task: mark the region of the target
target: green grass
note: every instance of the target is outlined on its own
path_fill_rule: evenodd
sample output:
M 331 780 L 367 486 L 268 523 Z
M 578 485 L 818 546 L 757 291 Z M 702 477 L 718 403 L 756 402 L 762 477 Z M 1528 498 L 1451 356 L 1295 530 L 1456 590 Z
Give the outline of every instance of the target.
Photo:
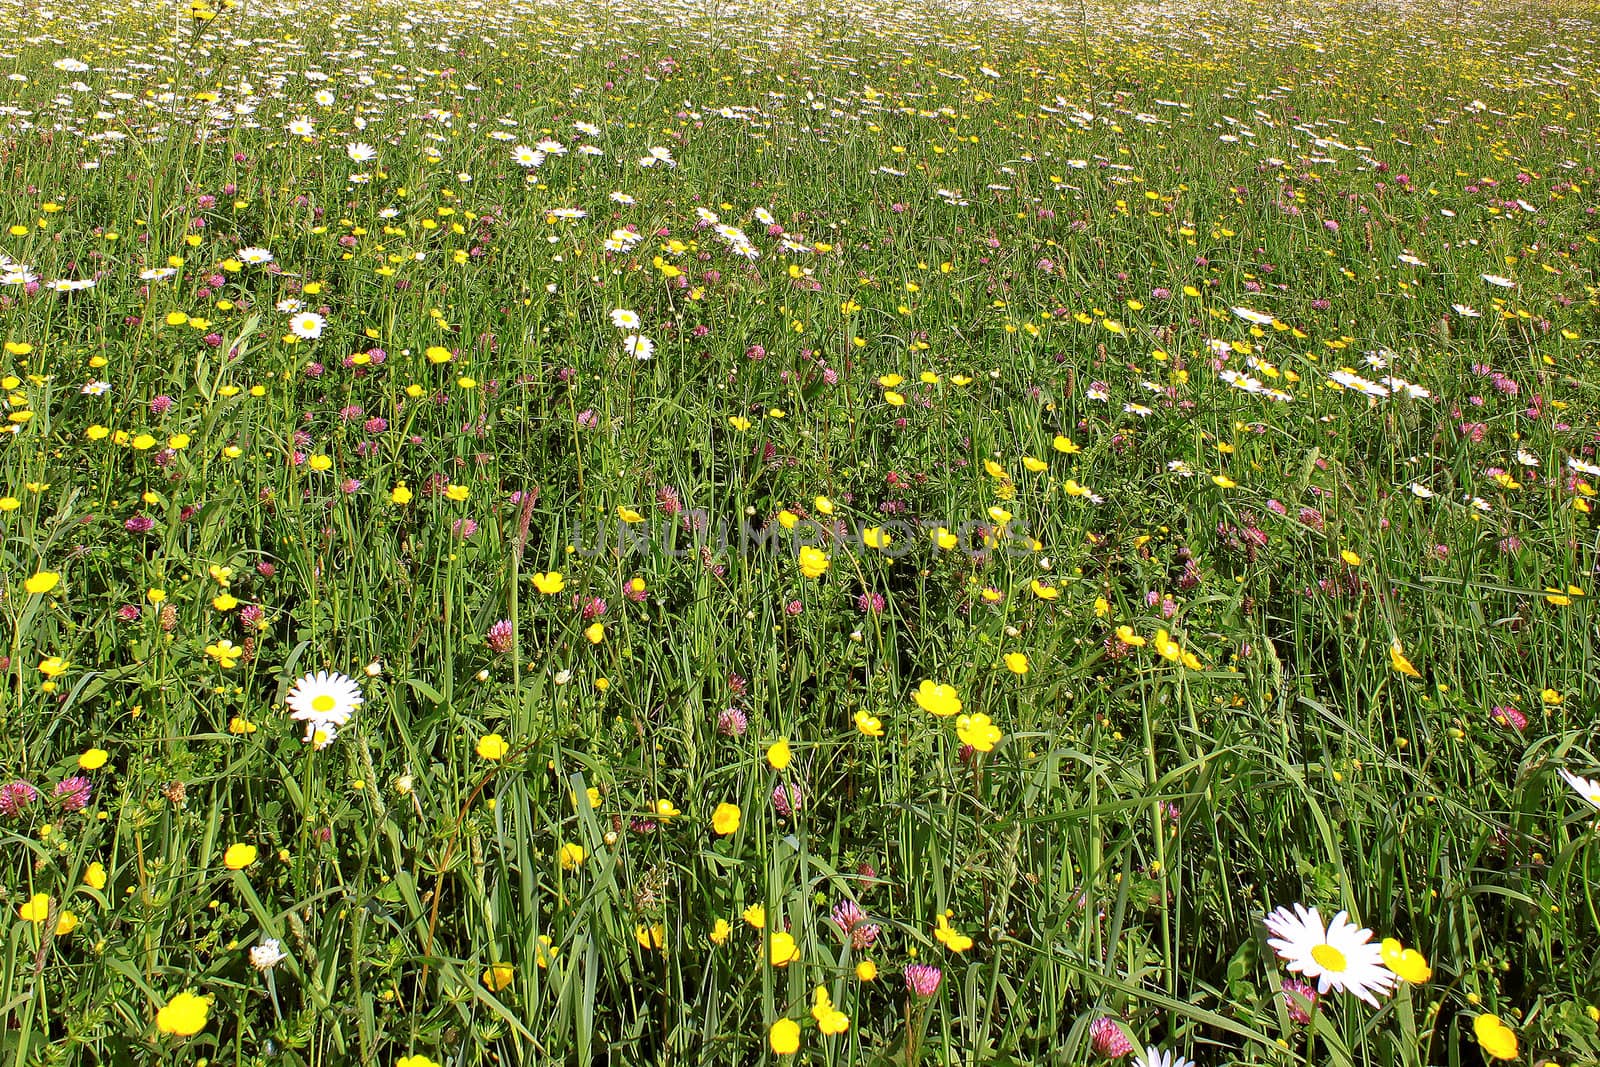
M 0 332 L 8 437 L 0 448 L 0 786 L 0 807 L 0 1058 L 8 1063 L 435 1064 L 1083 1064 L 1096 1019 L 1203 1063 L 1397 1065 L 1481 1063 L 1473 1020 L 1497 1013 L 1529 1063 L 1599 1058 L 1595 812 L 1556 772 L 1594 773 L 1596 440 L 1598 8 L 1589 2 L 996 6 L 455 4 L 181 7 L 94 2 L 51 14 L 2 0 L 0 123 Z M 1299 901 L 1422 951 L 1433 976 L 1370 1005 L 1331 991 L 1297 1024 L 1262 920 Z M 290 687 L 316 670 L 355 678 L 365 702 L 320 750 L 289 715 Z M 187 1038 L 156 1013 L 184 991 L 209 999 L 203 1027 Z M 853 948 L 829 914 L 854 901 L 881 932 Z M 960 715 L 933 715 L 913 697 L 924 681 L 954 687 Z M 802 1024 L 797 1054 L 775 1054 L 768 1032 L 783 1017 Z M 824 1035 L 810 1010 L 821 987 L 849 1028 Z M 962 751 L 980 715 L 1003 735 L 991 752 Z M 907 992 L 910 964 L 941 968 L 933 997 Z M 548 137 L 564 147 L 527 169 L 512 154 Z M 824 548 L 826 573 L 802 573 L 801 541 Z M 775 966 L 769 935 L 787 928 L 796 958 Z M 269 937 L 285 957 L 267 972 L 249 954 Z M 320 337 L 293 336 L 298 311 L 322 314 Z M 734 833 L 712 827 L 719 804 L 739 807 Z

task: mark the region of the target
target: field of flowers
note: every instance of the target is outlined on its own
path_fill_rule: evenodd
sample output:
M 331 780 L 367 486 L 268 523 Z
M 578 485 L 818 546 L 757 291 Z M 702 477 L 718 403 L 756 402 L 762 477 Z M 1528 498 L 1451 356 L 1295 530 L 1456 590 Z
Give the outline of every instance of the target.
M 395 2 L 0 3 L 0 430 L 0 1061 L 10 1064 L 1111 1064 L 1587 1064 L 1600 1059 L 1600 745 L 1596 744 L 1600 339 L 1600 7 L 1588 0 L 1032 2 Z

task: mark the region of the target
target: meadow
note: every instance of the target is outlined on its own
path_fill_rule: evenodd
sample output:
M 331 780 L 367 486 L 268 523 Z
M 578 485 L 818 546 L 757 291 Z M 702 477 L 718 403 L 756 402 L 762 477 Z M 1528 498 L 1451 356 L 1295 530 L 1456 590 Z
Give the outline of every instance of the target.
M 1600 6 L 1587 0 L 862 2 L 158 2 L 0 3 L 0 512 L 0 1057 L 7 1064 L 336 1064 L 1333 1065 L 1585 1064 L 1600 1061 L 1600 750 L 1595 744 L 1600 265 Z

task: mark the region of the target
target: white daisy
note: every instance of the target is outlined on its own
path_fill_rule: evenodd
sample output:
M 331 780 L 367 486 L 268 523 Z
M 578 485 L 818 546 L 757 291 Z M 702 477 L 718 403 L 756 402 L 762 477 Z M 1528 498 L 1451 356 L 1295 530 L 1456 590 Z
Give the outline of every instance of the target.
M 104 395 L 110 388 L 110 383 L 103 381 L 93 381 L 84 385 L 81 390 L 82 395 L 97 396 Z
M 1481 313 L 1470 306 L 1458 303 L 1452 304 L 1453 310 L 1460 316 L 1464 318 L 1477 318 L 1481 317 Z
M 370 161 L 376 157 L 377 151 L 373 146 L 364 142 L 357 142 L 346 145 L 347 156 L 354 162 L 360 163 Z
M 1297 903 L 1292 911 L 1281 906 L 1265 919 L 1265 925 L 1272 935 L 1267 942 L 1286 963 L 1288 970 L 1317 980 L 1319 995 L 1334 990 L 1348 992 L 1374 1006 L 1379 1006 L 1376 994 L 1389 995 L 1396 976 L 1383 965 L 1380 946 L 1370 943 L 1373 931 L 1353 925 L 1345 911 L 1340 911 L 1325 929 L 1317 908 L 1308 909 Z
M 623 345 L 624 351 L 641 361 L 649 360 L 653 356 L 654 344 L 649 338 L 631 334 L 623 339 Z
M 313 340 L 319 338 L 323 329 L 325 321 L 322 316 L 314 312 L 305 311 L 294 315 L 290 320 L 289 329 L 297 337 L 307 340 Z
M 264 938 L 260 943 L 252 947 L 249 953 L 250 962 L 254 968 L 263 973 L 267 972 L 288 957 L 282 950 L 279 940 L 271 938 Z
M 617 309 L 610 312 L 610 320 L 616 328 L 628 330 L 636 330 L 641 324 L 640 316 L 634 311 L 625 309 Z
M 609 199 L 616 203 L 626 206 L 630 206 L 637 203 L 636 199 L 630 195 L 619 191 L 615 191 L 609 194 Z
M 315 131 L 314 125 L 310 119 L 305 117 L 299 117 L 290 122 L 287 126 L 287 130 L 291 135 L 301 137 L 309 137 L 314 135 Z
M 235 256 L 240 262 L 253 265 L 264 265 L 272 262 L 274 257 L 269 250 L 253 246 L 238 249 Z
M 1483 281 L 1492 285 L 1503 288 L 1512 288 L 1516 284 L 1514 280 L 1501 276 L 1490 274 L 1481 275 Z
M 513 158 L 518 165 L 528 169 L 538 168 L 543 162 L 545 157 L 543 153 L 537 151 L 525 145 L 518 145 L 512 151 Z
M 1193 1061 L 1187 1059 L 1170 1051 L 1163 1052 L 1154 1046 L 1147 1046 L 1142 1054 L 1129 1061 L 1130 1067 L 1194 1067 Z
M 331 106 L 335 101 L 335 95 L 331 90 L 325 89 L 320 89 L 314 96 L 315 102 L 321 106 L 326 107 Z
M 1577 795 L 1595 807 L 1600 809 L 1600 782 L 1578 776 L 1562 767 L 1560 774 Z
M 330 728 L 345 725 L 363 701 L 360 689 L 353 680 L 338 672 L 319 671 L 299 678 L 286 696 L 285 703 L 291 711 L 291 719 L 308 723 L 307 741 L 311 740 L 312 728 Z
M 1235 306 L 1230 309 L 1239 318 L 1256 325 L 1270 325 L 1273 321 L 1273 317 L 1269 315 L 1248 308 Z

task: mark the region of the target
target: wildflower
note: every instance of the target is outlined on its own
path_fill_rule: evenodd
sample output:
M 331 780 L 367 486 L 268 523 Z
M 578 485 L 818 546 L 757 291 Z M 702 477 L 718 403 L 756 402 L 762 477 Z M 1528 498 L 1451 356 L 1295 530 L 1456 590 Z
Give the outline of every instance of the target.
M 605 628 L 603 623 L 597 621 L 584 629 L 583 632 L 584 637 L 593 644 L 597 645 L 603 641 L 605 637 Z
M 1287 978 L 1282 981 L 1282 995 L 1286 1010 L 1291 1020 L 1300 1025 L 1307 1025 L 1310 1021 L 1309 1008 L 1314 1007 L 1318 996 L 1315 986 L 1297 979 Z
M 1474 1019 L 1474 1033 L 1485 1055 L 1492 1059 L 1512 1060 L 1518 1056 L 1518 1040 L 1515 1033 L 1501 1021 L 1497 1015 L 1485 1012 Z
M 496 963 L 491 965 L 482 973 L 481 980 L 485 986 L 493 992 L 501 992 L 511 984 L 514 979 L 515 969 L 510 963 Z
M 49 656 L 41 661 L 37 669 L 48 679 L 54 679 L 65 673 L 70 665 L 69 661 L 62 657 L 56 656 Z M 229 662 L 223 666 L 232 666 Z
M 50 895 L 43 893 L 35 893 L 24 903 L 18 907 L 18 915 L 21 920 L 36 924 L 42 924 L 49 916 L 52 901 Z
M 156 1025 L 162 1033 L 185 1037 L 192 1036 L 204 1028 L 209 1014 L 210 1000 L 184 990 L 175 996 L 157 1012 Z
M 1600 808 L 1600 781 L 1581 777 L 1563 768 L 1559 771 L 1563 778 L 1578 796 L 1597 808 Z M 0 810 L 3 810 L 3 790 L 0 790 Z
M 969 745 L 978 752 L 990 752 L 1003 735 L 1002 731 L 993 725 L 989 717 L 982 712 L 971 715 L 963 715 L 958 718 L 956 726 L 958 735 L 964 744 Z
M 287 958 L 287 954 L 282 951 L 280 941 L 274 938 L 263 938 L 261 942 L 250 949 L 249 958 L 252 966 L 259 972 L 266 973 Z
M 205 650 L 206 654 L 216 659 L 220 667 L 225 670 L 231 669 L 243 655 L 243 650 L 227 639 L 220 639 L 216 643 L 206 646 Z
M 876 963 L 869 959 L 859 961 L 856 965 L 855 972 L 858 981 L 869 982 L 876 980 L 879 972 Z
M 78 812 L 87 807 L 93 787 L 88 779 L 82 776 L 70 776 L 59 781 L 52 791 L 52 796 L 64 812 Z
M 906 967 L 903 973 L 908 991 L 919 997 L 931 997 L 936 994 L 942 979 L 942 971 L 937 966 L 922 964 L 913 964 Z
M 513 645 L 514 637 L 514 629 L 509 619 L 502 619 L 493 624 L 486 633 L 485 639 L 491 650 L 500 655 L 510 651 Z
M 1013 673 L 1019 675 L 1026 674 L 1030 668 L 1029 660 L 1025 653 L 1015 652 L 1005 654 L 1003 658 L 1006 668 Z
M 741 811 L 737 805 L 730 803 L 719 803 L 712 816 L 712 825 L 715 832 L 720 836 L 727 836 L 733 834 L 739 829 L 741 821 Z
M 803 808 L 804 800 L 804 792 L 798 784 L 792 783 L 786 785 L 781 783 L 773 788 L 772 799 L 774 808 L 781 817 L 787 818 Z
M 83 881 L 86 886 L 96 890 L 103 890 L 109 879 L 103 863 L 96 861 L 89 864 L 85 871 Z
M 742 917 L 747 924 L 756 929 L 763 929 L 766 924 L 766 915 L 764 906 L 758 903 L 749 906 L 743 910 Z
M 681 815 L 681 810 L 676 807 L 670 799 L 660 797 L 653 806 L 653 813 L 663 819 L 669 819 Z
M 934 715 L 944 717 L 954 715 L 961 710 L 962 703 L 953 686 L 936 683 L 925 679 L 913 693 L 913 698 L 920 707 Z
M 1334 989 L 1350 993 L 1376 1007 L 1378 1003 L 1376 994 L 1388 995 L 1396 976 L 1383 966 L 1380 948 L 1370 943 L 1371 931 L 1354 925 L 1349 920 L 1347 912 L 1339 911 L 1325 929 L 1318 909 L 1295 904 L 1293 910 L 1281 907 L 1266 918 L 1266 925 L 1272 935 L 1267 942 L 1287 964 L 1289 970 L 1317 980 L 1319 995 Z
M 1414 678 L 1421 678 L 1420 672 L 1414 667 L 1405 654 L 1399 640 L 1393 639 L 1389 648 L 1389 655 L 1392 668 L 1403 675 Z
M 24 584 L 26 591 L 30 594 L 45 594 L 56 588 L 60 580 L 60 573 L 48 571 L 39 571 L 26 580 Z
M 707 936 L 713 945 L 720 946 L 725 944 L 731 935 L 732 927 L 726 918 L 719 917 L 715 922 L 712 929 Z
M 1181 1056 L 1168 1051 L 1164 1052 L 1153 1046 L 1147 1046 L 1143 1054 L 1131 1062 L 1131 1067 L 1194 1067 L 1193 1063 Z
M 784 1018 L 773 1023 L 768 1034 L 769 1045 L 773 1053 L 779 1055 L 792 1055 L 798 1051 L 801 1033 L 799 1024 L 792 1019 Z
M 0 815 L 15 818 L 39 797 L 39 791 L 31 783 L 18 779 L 0 786 Z
M 814 579 L 822 577 L 829 570 L 830 562 L 828 556 L 819 549 L 811 546 L 804 546 L 799 551 L 798 560 L 801 571 L 805 577 Z
M 792 750 L 786 738 L 780 738 L 769 746 L 766 755 L 767 761 L 773 770 L 783 771 L 790 765 L 792 758 Z
M 855 712 L 854 721 L 857 730 L 865 736 L 871 738 L 880 738 L 884 736 L 884 731 L 881 720 L 863 709 Z
M 768 949 L 769 960 L 772 966 L 782 968 L 800 958 L 800 952 L 792 935 L 786 931 L 775 931 L 770 935 Z
M 535 587 L 542 594 L 551 595 L 559 593 L 564 589 L 565 585 L 562 575 L 557 570 L 546 573 L 542 572 L 534 574 L 532 580 Z
M 1098 1055 L 1109 1059 L 1120 1059 L 1133 1053 L 1135 1049 L 1122 1026 L 1114 1019 L 1108 1016 L 1099 1016 L 1090 1024 L 1090 1037 L 1092 1046 Z
M 503 759 L 510 749 L 509 745 L 498 733 L 491 733 L 480 737 L 475 746 L 475 752 L 482 759 L 493 762 Z
M 329 728 L 343 727 L 363 701 L 360 689 L 353 680 L 337 672 L 319 671 L 314 674 L 307 674 L 297 680 L 285 699 L 293 720 L 307 723 L 306 741 L 311 742 L 317 730 L 323 731 L 328 742 L 333 738 Z
M 830 1036 L 846 1032 L 849 1026 L 849 1018 L 835 1007 L 825 987 L 819 985 L 814 989 L 811 1013 L 816 1022 L 821 1033 Z
M 569 842 L 563 844 L 558 851 L 559 862 L 564 871 L 573 871 L 579 868 L 587 857 L 587 850 L 580 844 Z
M 1391 971 L 1405 981 L 1412 984 L 1422 984 L 1428 982 L 1433 974 L 1426 958 L 1417 949 L 1405 948 L 1399 940 L 1392 938 L 1385 938 L 1380 944 L 1380 953 L 1383 964 Z
M 240 843 L 232 844 L 224 853 L 224 865 L 231 870 L 242 870 L 256 862 L 258 854 L 257 846 Z
M 635 938 L 640 947 L 647 950 L 662 948 L 665 942 L 666 933 L 664 925 L 658 923 L 650 926 L 636 925 L 635 930 Z

